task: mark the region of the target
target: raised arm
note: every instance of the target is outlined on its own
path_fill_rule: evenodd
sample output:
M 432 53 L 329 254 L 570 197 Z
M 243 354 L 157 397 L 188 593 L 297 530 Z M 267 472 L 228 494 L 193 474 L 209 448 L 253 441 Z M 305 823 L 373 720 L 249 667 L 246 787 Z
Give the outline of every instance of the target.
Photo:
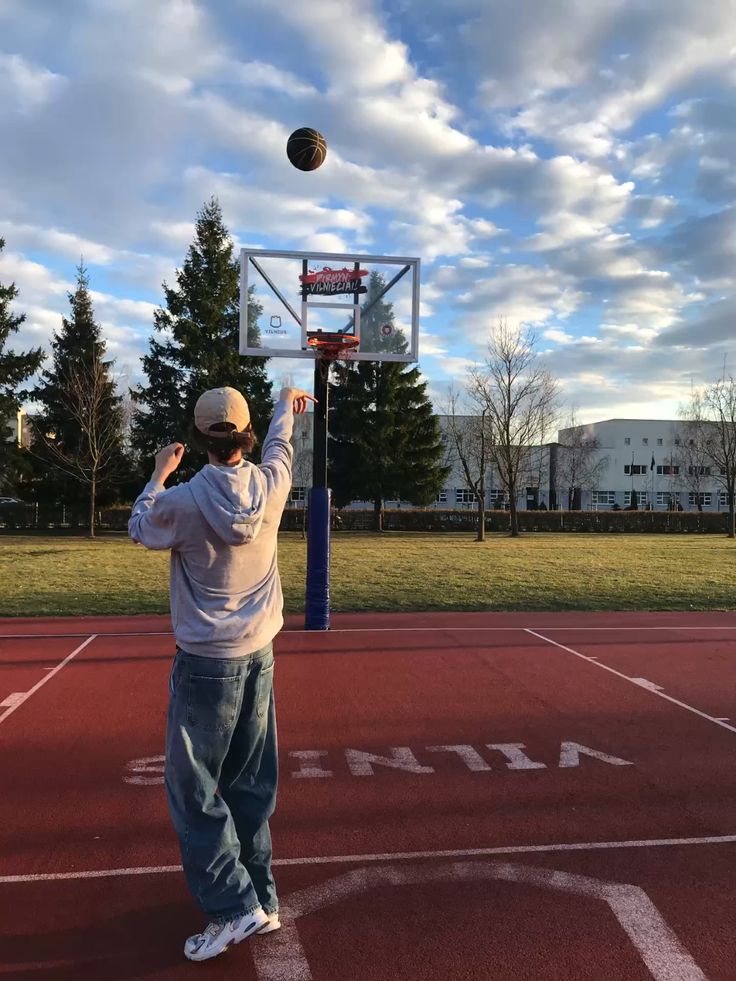
M 291 485 L 293 449 L 290 441 L 293 430 L 293 416 L 307 411 L 308 402 L 317 401 L 303 390 L 294 388 L 283 388 L 281 393 L 263 446 L 261 468 L 265 473 L 271 490 L 282 493 L 286 496 Z

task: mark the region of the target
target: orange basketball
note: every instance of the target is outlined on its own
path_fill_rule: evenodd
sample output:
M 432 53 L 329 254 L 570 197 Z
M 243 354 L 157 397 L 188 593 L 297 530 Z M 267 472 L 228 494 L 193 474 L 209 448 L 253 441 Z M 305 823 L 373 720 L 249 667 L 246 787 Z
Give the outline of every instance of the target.
M 300 128 L 292 133 L 287 142 L 287 156 L 292 165 L 302 171 L 313 171 L 320 167 L 325 160 L 327 148 L 325 139 L 317 130 L 310 128 Z

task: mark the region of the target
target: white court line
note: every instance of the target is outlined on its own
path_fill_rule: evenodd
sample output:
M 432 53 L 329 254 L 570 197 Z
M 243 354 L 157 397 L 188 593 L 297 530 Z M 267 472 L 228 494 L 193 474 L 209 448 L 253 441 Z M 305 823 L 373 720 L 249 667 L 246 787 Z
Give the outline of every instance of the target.
M 333 628 L 327 631 L 310 631 L 300 628 L 284 629 L 279 634 L 298 634 L 328 636 L 332 634 L 372 633 L 464 632 L 505 632 L 543 630 L 547 632 L 584 631 L 616 632 L 716 630 L 736 630 L 736 624 L 712 625 L 693 624 L 689 626 L 563 626 L 537 626 L 533 628 L 521 626 L 456 626 L 452 625 L 440 626 L 382 627 Z M 49 639 L 87 637 L 86 632 L 76 633 L 23 634 L 0 634 L 0 640 L 31 639 Z M 100 632 L 94 636 L 102 638 L 109 637 L 173 637 L 173 631 L 122 631 L 120 632 Z
M 99 635 L 93 634 L 67 656 L 55 667 L 51 670 L 35 685 L 11 706 L 0 716 L 0 725 L 14 712 L 42 687 L 75 657 L 80 652 Z
M 640 679 L 634 679 L 602 663 L 598 659 L 592 658 L 541 634 L 530 628 L 526 628 L 526 632 L 560 649 L 565 651 L 634 685 L 641 690 L 648 691 L 653 695 L 661 698 L 731 732 L 736 733 L 736 728 L 720 719 L 703 712 L 649 685 L 643 686 Z
M 76 632 L 37 634 L 30 633 L 18 634 L 0 634 L 0 640 L 15 640 L 56 639 L 88 637 L 88 631 Z M 93 636 L 104 638 L 109 637 L 164 636 L 173 636 L 173 631 L 134 631 L 124 632 L 99 632 Z
M 475 881 L 520 883 L 539 889 L 592 899 L 606 904 L 636 949 L 655 981 L 706 981 L 705 976 L 643 889 L 632 884 L 606 881 L 559 870 L 492 861 L 488 862 L 454 862 L 401 868 L 389 865 L 354 869 L 283 897 L 280 912 L 282 928 L 269 942 L 252 947 L 258 981 L 313 981 L 313 975 L 298 933 L 297 921 L 303 917 L 379 888 Z
M 736 835 L 595 842 L 508 846 L 468 849 L 326 856 L 275 859 L 272 864 L 278 867 L 402 861 L 426 859 L 484 857 L 498 855 L 503 855 L 663 847 L 698 846 L 717 844 L 736 844 Z M 0 884 L 118 877 L 151 874 L 174 873 L 182 871 L 181 865 L 141 867 L 16 875 L 0 875 Z

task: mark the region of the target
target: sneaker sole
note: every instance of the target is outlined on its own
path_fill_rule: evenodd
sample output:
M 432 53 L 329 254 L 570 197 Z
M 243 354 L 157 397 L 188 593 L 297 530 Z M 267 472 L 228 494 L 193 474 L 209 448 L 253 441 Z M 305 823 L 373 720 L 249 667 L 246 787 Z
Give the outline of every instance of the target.
M 277 931 L 281 928 L 281 923 L 279 922 L 275 924 L 269 923 L 259 930 L 255 931 L 258 935 L 262 935 Z

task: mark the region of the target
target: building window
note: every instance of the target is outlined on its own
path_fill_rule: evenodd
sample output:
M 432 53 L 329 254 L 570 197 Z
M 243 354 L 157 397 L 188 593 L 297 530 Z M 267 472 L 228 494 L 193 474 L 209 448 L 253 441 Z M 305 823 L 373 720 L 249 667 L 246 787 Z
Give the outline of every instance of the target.
M 625 475 L 645 475 L 647 471 L 646 465 L 626 464 L 628 465 L 624 465 L 624 471 Z
M 668 492 L 656 492 L 656 505 L 669 507 L 672 501 L 673 496 Z
M 698 505 L 705 507 L 710 507 L 712 503 L 712 493 L 701 493 L 697 494 L 694 492 L 690 492 L 688 499 L 689 506 L 693 507 Z
M 648 444 L 648 438 L 643 438 L 642 441 L 642 445 L 647 446 Z
M 648 493 L 645 491 L 636 491 L 637 501 L 638 508 L 643 508 L 647 506 L 648 500 Z M 626 491 L 624 494 L 624 506 L 628 508 L 631 504 L 631 491 Z
M 688 466 L 688 474 L 693 475 L 698 474 L 702 476 L 710 476 L 711 472 L 711 468 L 702 466 L 700 467 L 692 466 Z
M 437 504 L 447 504 L 447 490 L 442 490 L 437 494 L 436 501 Z
M 615 492 L 611 491 L 594 491 L 591 495 L 591 505 L 593 509 L 604 509 L 612 507 L 615 503 Z
M 663 440 L 662 438 L 658 438 L 657 440 L 657 444 L 658 446 L 662 446 L 663 444 Z
M 679 465 L 657 465 L 656 470 L 657 475 L 678 475 L 680 471 Z
M 503 509 L 505 501 L 505 492 L 501 489 L 490 490 L 490 505 L 491 509 Z
M 306 497 L 306 487 L 292 487 L 290 498 L 291 503 L 296 504 L 304 504 Z
M 456 488 L 455 495 L 456 504 L 466 506 L 474 504 L 476 500 L 474 492 L 466 488 Z
M 631 444 L 631 438 L 629 437 L 625 437 L 624 442 L 627 446 Z
M 676 437 L 674 440 L 674 445 L 676 446 L 680 446 L 681 444 L 681 439 Z
M 724 508 L 728 507 L 729 502 L 728 499 L 728 495 L 727 491 L 722 490 L 719 494 L 719 507 Z

